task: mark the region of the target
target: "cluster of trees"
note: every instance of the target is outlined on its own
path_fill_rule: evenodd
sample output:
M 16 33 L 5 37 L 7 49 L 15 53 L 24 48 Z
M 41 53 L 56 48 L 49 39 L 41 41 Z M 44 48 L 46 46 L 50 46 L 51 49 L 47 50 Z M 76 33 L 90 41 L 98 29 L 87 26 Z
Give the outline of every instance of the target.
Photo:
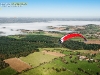
M 75 41 L 69 40 L 63 43 L 63 47 L 66 47 L 73 50 L 81 50 L 79 49 L 88 50 L 99 50 L 100 49 L 100 45 L 98 44 L 87 44 L 83 42 Z

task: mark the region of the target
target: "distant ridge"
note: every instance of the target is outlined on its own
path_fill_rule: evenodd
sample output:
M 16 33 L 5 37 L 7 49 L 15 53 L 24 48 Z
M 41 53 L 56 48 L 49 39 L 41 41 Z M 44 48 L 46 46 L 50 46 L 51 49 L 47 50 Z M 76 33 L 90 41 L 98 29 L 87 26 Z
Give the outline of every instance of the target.
M 21 18 L 13 17 L 9 18 L 7 17 L 1 17 L 0 19 L 0 23 L 28 23 L 39 22 L 43 22 L 56 21 L 100 21 L 100 18 L 32 18 L 24 17 L 26 18 L 22 17 Z

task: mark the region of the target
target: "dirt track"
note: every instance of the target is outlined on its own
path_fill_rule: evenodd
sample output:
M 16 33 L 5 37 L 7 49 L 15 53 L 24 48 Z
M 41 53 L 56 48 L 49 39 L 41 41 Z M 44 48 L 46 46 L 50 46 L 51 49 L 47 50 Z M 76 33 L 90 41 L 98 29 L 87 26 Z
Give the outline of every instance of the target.
M 22 70 L 30 69 L 32 67 L 30 65 L 24 62 L 18 58 L 12 58 L 4 60 L 4 61 L 10 65 L 10 67 L 19 72 L 24 71 Z
M 48 52 L 44 50 L 43 52 L 42 50 L 43 53 L 56 56 L 59 57 L 65 56 L 65 55 L 60 53 L 48 51 Z
M 89 44 L 100 44 L 100 40 L 88 40 L 84 43 Z

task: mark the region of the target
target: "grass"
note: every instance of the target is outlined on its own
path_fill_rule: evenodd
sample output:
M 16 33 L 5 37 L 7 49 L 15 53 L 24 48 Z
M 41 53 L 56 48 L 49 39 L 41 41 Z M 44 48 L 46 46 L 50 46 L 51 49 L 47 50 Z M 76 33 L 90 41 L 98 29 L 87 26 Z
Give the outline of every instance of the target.
M 9 67 L 6 68 L 1 70 L 0 71 L 0 75 L 13 75 L 17 73 L 16 71 Z
M 94 58 L 95 59 L 100 59 L 100 52 L 97 54 L 96 55 Z
M 27 33 L 27 35 L 44 35 L 45 34 L 44 31 L 40 31 L 42 32 L 39 32 Z
M 19 39 L 25 38 L 27 36 L 15 35 L 10 35 L 6 37 L 12 38 Z
M 62 50 L 65 51 L 66 50 L 70 50 L 66 48 L 39 48 L 40 51 L 47 50 L 59 52 Z
M 80 75 L 87 75 L 85 73 L 78 71 L 77 67 L 78 68 L 79 68 L 83 67 L 81 68 L 87 71 L 91 74 L 91 70 L 92 70 L 92 74 L 94 74 L 95 75 L 97 71 L 98 73 L 100 69 L 97 69 L 97 68 L 96 64 L 89 64 L 85 61 L 78 61 L 78 64 L 70 63 L 66 65 L 67 64 L 65 64 L 61 61 L 57 59 L 58 60 L 55 60 L 50 63 L 45 64 L 34 69 L 32 69 L 28 71 L 21 74 L 19 75 L 74 75 L 76 73 Z M 66 71 L 57 72 L 57 71 L 52 69 L 53 66 L 56 70 L 56 68 L 60 69 L 64 67 L 64 68 L 68 68 L 67 69 Z M 98 70 L 95 70 L 96 69 Z
M 95 63 L 96 62 L 90 63 L 88 61 L 82 60 L 84 61 L 77 60 L 74 58 L 78 56 L 76 56 L 77 51 L 76 50 L 72 51 L 65 48 L 40 48 L 39 47 L 40 51 L 46 50 L 50 50 L 50 51 L 54 50 L 55 51 L 60 51 L 58 52 L 63 51 L 63 52 L 61 53 L 66 54 L 68 55 L 62 58 L 65 59 L 68 63 L 69 64 L 64 63 L 61 58 L 56 58 L 58 59 L 53 60 L 49 63 L 44 64 L 36 68 L 30 70 L 26 72 L 21 73 L 20 75 L 77 75 L 75 74 L 82 75 L 87 75 L 87 74 L 78 70 L 78 68 L 80 68 L 89 73 L 93 75 L 97 75 L 95 74 L 100 71 L 100 68 L 96 65 L 100 63 L 99 62 Z M 61 70 L 62 68 L 66 68 L 66 71 L 63 71 L 57 72 L 55 69 Z M 36 62 L 38 63 L 43 61 L 39 58 L 43 58 L 41 55 L 40 53 L 40 55 L 41 57 L 38 56 L 38 54 L 36 54 L 40 61 Z M 78 62 L 76 64 L 71 62 L 71 60 L 74 61 Z M 69 58 L 70 54 L 73 54 L 71 59 Z M 83 53 L 85 51 L 83 50 L 79 52 Z M 48 60 L 49 59 L 47 56 L 45 59 Z M 99 57 L 100 59 L 100 57 L 98 54 L 96 58 Z M 26 58 L 27 60 L 29 59 L 27 58 Z M 51 58 L 50 56 L 50 60 Z M 53 68 L 54 66 L 54 70 Z
M 34 67 L 38 66 L 39 64 L 44 62 L 48 62 L 55 58 L 57 56 L 47 55 L 49 54 L 44 54 L 41 52 L 36 52 L 34 53 L 29 55 L 25 57 L 21 57 L 19 58 L 25 62 L 30 64 Z
M 41 66 L 34 69 L 32 69 L 28 71 L 21 74 L 19 75 L 73 75 L 73 73 L 69 71 L 65 70 L 67 71 L 57 72 L 55 71 L 57 70 L 53 70 L 52 67 L 53 66 L 52 63 L 50 64 L 45 64 Z M 52 66 L 51 67 L 51 65 L 52 65 Z

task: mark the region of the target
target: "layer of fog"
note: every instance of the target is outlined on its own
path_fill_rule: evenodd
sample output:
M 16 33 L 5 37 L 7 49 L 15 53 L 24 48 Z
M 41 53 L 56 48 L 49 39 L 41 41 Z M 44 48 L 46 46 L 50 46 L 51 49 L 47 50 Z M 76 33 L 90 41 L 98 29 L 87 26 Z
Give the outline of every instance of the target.
M 17 30 L 21 29 L 32 30 L 38 30 L 51 31 L 57 31 L 59 30 L 49 29 L 48 30 L 47 26 L 54 26 L 54 27 L 66 25 L 73 25 L 71 26 L 77 25 L 81 25 L 94 24 L 100 25 L 100 21 L 52 21 L 48 22 L 41 22 L 27 23 L 12 23 L 0 24 L 0 33 L 1 37 L 3 35 L 10 35 L 21 34 L 22 32 Z

